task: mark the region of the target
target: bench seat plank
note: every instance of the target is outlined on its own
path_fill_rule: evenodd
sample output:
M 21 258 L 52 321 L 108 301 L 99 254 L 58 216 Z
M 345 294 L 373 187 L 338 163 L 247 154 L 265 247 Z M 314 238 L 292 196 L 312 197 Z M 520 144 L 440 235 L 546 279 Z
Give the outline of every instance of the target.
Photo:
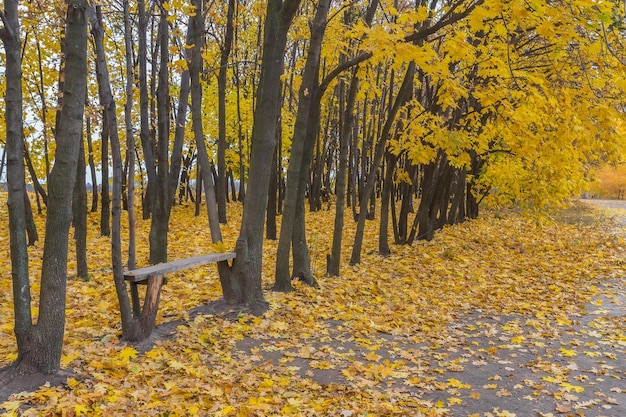
M 140 282 L 145 280 L 151 275 L 161 275 L 201 265 L 223 261 L 236 258 L 235 252 L 225 252 L 223 253 L 214 253 L 187 258 L 175 261 L 158 264 L 125 272 L 124 277 L 127 281 L 134 282 Z

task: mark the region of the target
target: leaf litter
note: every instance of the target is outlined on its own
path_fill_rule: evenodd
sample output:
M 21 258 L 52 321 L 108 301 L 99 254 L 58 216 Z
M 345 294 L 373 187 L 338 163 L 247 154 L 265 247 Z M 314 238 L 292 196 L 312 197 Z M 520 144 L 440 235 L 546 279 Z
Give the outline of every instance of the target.
M 262 316 L 198 307 L 219 301 L 220 291 L 216 268 L 198 268 L 171 275 L 162 295 L 155 337 L 142 347 L 120 343 L 119 317 L 111 276 L 108 240 L 89 232 L 91 280 L 71 279 L 68 283 L 67 329 L 61 367 L 72 375 L 61 385 L 48 384 L 11 395 L 0 405 L 8 415 L 199 415 L 222 416 L 322 415 L 345 416 L 384 415 L 439 416 L 626 416 L 626 362 L 625 307 L 622 210 L 601 211 L 579 204 L 554 219 L 529 219 L 515 213 L 491 214 L 439 232 L 434 241 L 393 247 L 389 258 L 376 255 L 377 223 L 369 222 L 362 264 L 343 267 L 339 278 L 322 277 L 331 238 L 320 225 L 331 224 L 333 212 L 308 213 L 312 268 L 322 288 L 314 289 L 295 281 L 292 294 L 270 292 L 276 242 L 265 242 L 264 281 L 269 310 Z M 192 217 L 193 207 L 175 207 L 170 230 L 170 259 L 177 259 L 211 251 L 205 219 Z M 2 255 L 5 277 L 2 290 L 0 348 L 6 365 L 15 357 L 8 253 Z M 147 222 L 139 222 L 139 260 L 147 260 Z M 32 277 L 38 276 L 42 245 L 30 249 Z M 233 248 L 237 222 L 231 221 L 224 229 L 224 246 Z M 350 242 L 354 232 L 349 221 L 343 241 Z M 235 218 L 240 208 L 233 204 L 228 208 Z M 343 259 L 348 260 L 350 247 L 344 247 Z

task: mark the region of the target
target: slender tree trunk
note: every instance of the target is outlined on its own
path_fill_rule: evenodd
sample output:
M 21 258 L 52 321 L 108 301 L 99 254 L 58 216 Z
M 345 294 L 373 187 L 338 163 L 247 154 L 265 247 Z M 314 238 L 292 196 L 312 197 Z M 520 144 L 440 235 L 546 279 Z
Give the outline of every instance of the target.
M 87 116 L 85 122 L 86 131 L 86 135 L 88 150 L 88 161 L 90 169 L 91 178 L 92 184 L 92 189 L 91 212 L 96 212 L 97 210 L 99 193 L 99 189 L 96 174 L 97 176 L 94 158 L 94 153 L 92 140 L 91 117 Z M 88 106 L 88 101 L 86 101 L 86 106 Z
M 50 171 L 49 148 L 49 142 L 47 118 L 48 110 L 46 96 L 45 92 L 46 88 L 44 80 L 44 73 L 41 52 L 41 47 L 38 35 L 35 33 L 36 41 L 39 82 L 38 87 L 39 98 L 41 101 L 41 122 L 43 126 L 43 138 L 46 181 L 47 181 Z
M 391 250 L 389 246 L 388 239 L 389 209 L 390 204 L 395 204 L 392 198 L 393 182 L 393 174 L 397 160 L 397 157 L 387 150 L 386 155 L 387 163 L 382 193 L 381 204 L 380 226 L 379 231 L 379 254 L 386 256 L 391 254 Z
M 320 0 L 317 4 L 317 10 L 314 20 L 310 22 L 311 32 L 311 37 L 300 89 L 298 105 L 287 176 L 287 183 L 276 262 L 276 271 L 274 289 L 280 291 L 291 291 L 291 275 L 289 269 L 289 254 L 292 243 L 298 196 L 304 197 L 304 192 L 299 193 L 299 188 L 306 186 L 306 177 L 301 181 L 302 170 L 308 174 L 308 168 L 303 166 L 303 155 L 308 152 L 307 146 L 307 131 L 311 110 L 314 105 L 313 100 L 321 100 L 316 91 L 318 86 L 321 47 L 325 32 L 326 20 L 330 5 L 330 0 Z M 299 245 L 306 245 L 305 237 L 301 235 Z M 316 141 L 311 141 L 308 145 L 312 150 Z M 304 216 L 304 209 L 300 215 Z M 308 261 L 308 257 L 303 260 Z
M 101 236 L 110 236 L 110 224 L 111 202 L 109 180 L 110 180 L 109 169 L 109 123 L 106 118 L 107 116 L 107 112 L 103 110 L 101 140 L 101 178 L 102 176 L 101 189 L 100 232 Z
M 77 277 L 86 280 L 88 276 L 87 249 L 87 201 L 86 178 L 86 170 L 84 146 L 84 140 L 81 138 L 78 158 L 76 180 L 74 189 L 72 210 L 73 214 L 74 237 L 76 254 L 77 272 Z
M 277 154 L 278 148 L 273 154 L 271 165 L 272 167 L 270 178 L 268 194 L 268 202 L 266 212 L 266 239 L 271 240 L 277 240 L 277 227 L 276 222 L 278 203 L 278 194 L 279 190 L 278 177 L 279 166 Z
M 31 298 L 29 279 L 25 205 L 26 192 L 25 179 L 25 170 L 23 160 L 24 141 L 23 137 L 21 49 L 20 30 L 18 15 L 18 0 L 4 0 L 5 25 L 0 31 L 0 36 L 3 41 L 6 55 L 5 72 L 6 81 L 5 108 L 7 172 L 8 202 L 11 268 L 15 320 L 14 329 L 17 341 L 18 353 L 17 364 L 24 359 L 24 355 L 28 353 L 29 343 L 29 332 L 32 327 Z
M 23 151 L 24 155 L 24 159 L 30 175 L 31 179 L 33 182 L 33 186 L 37 195 L 40 196 L 44 204 L 44 205 L 48 206 L 47 205 L 48 198 L 45 190 L 39 181 L 36 172 L 32 163 L 28 149 L 27 149 L 25 145 Z M 41 208 L 38 213 L 41 214 Z
M 224 41 L 221 47 L 220 62 L 220 66 L 218 76 L 218 141 L 218 148 L 217 159 L 218 169 L 217 196 L 218 212 L 220 223 L 227 223 L 226 204 L 227 192 L 226 165 L 225 153 L 227 148 L 226 133 L 226 88 L 228 65 L 229 57 L 233 40 L 234 25 L 233 22 L 234 16 L 235 0 L 228 0 L 226 26 Z
M 190 17 L 190 26 L 191 30 L 188 42 L 191 46 L 189 49 L 188 64 L 191 80 L 191 107 L 193 131 L 198 153 L 198 161 L 201 179 L 204 186 L 208 219 L 212 242 L 216 243 L 222 241 L 221 231 L 217 206 L 215 185 L 204 140 L 204 135 L 202 121 L 202 87 L 200 81 L 200 77 L 202 69 L 202 49 L 204 42 L 204 23 L 202 11 L 203 0 L 193 0 L 192 4 L 195 6 L 195 15 Z M 240 290 L 238 284 L 234 279 L 227 261 L 222 261 L 217 264 L 224 298 L 227 302 L 231 302 L 238 297 Z M 264 205 L 261 212 L 264 212 Z
M 342 239 L 343 235 L 344 219 L 346 196 L 346 190 L 348 171 L 348 151 L 350 147 L 350 140 L 352 136 L 352 128 L 354 121 L 354 105 L 359 82 L 355 67 L 348 91 L 348 95 L 345 105 L 345 110 L 343 118 L 344 122 L 340 135 L 339 156 L 336 189 L 336 207 L 331 254 L 327 256 L 327 266 L 326 271 L 329 276 L 338 276 L 340 271 Z
M 157 136 L 156 159 L 157 168 L 156 179 L 156 186 L 153 190 L 155 194 L 150 193 L 151 201 L 151 228 L 149 233 L 150 249 L 149 263 L 154 264 L 167 261 L 167 254 L 169 222 L 169 210 L 167 198 L 169 194 L 169 140 L 170 126 L 169 95 L 169 32 L 168 13 L 166 9 L 161 7 L 158 36 L 160 52 L 160 60 L 158 76 L 157 93 Z
M 128 260 L 127 264 L 129 270 L 135 269 L 136 265 L 136 222 L 135 199 L 135 146 L 132 121 L 133 91 L 133 83 L 134 79 L 133 72 L 132 49 L 132 37 L 130 21 L 129 0 L 123 0 L 124 16 L 124 34 L 126 54 L 125 58 L 126 72 L 126 101 L 124 109 L 124 113 L 126 130 L 126 158 L 128 163 L 127 190 L 128 233 Z
M 149 87 L 147 77 L 147 52 L 148 48 L 147 43 L 148 19 L 146 13 L 145 0 L 137 0 L 138 12 L 138 67 L 139 71 L 138 75 L 140 98 L 140 138 L 142 147 L 144 164 L 146 168 L 147 182 L 147 188 L 144 195 L 143 214 L 143 220 L 150 218 L 152 206 L 151 200 L 156 194 L 157 177 L 156 162 L 153 143 L 151 139 L 150 128 L 149 108 L 150 104 L 149 97 Z

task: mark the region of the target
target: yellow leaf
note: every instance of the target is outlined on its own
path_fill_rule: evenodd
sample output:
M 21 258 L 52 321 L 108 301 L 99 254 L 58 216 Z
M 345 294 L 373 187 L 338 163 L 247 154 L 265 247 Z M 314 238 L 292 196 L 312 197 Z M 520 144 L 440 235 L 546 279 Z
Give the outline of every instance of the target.
M 86 414 L 90 411 L 89 407 L 86 406 L 82 404 L 79 404 L 74 406 L 74 411 L 76 415 L 79 415 Z
M 562 387 L 567 391 L 576 392 L 576 393 L 580 393 L 584 392 L 584 387 L 580 386 L 576 386 L 568 383 L 567 382 L 563 382 L 559 384 Z
M 211 246 L 214 251 L 219 253 L 223 253 L 228 251 L 228 250 L 224 243 L 221 240 L 215 243 Z
M 122 360 L 127 361 L 132 358 L 136 358 L 137 354 L 137 353 L 136 349 L 130 346 L 126 346 L 118 353 L 118 357 Z
M 72 389 L 76 387 L 79 383 L 76 379 L 71 377 L 67 381 L 67 385 Z
M 564 348 L 560 348 L 561 355 L 565 357 L 573 357 L 577 355 L 577 353 L 573 350 L 569 350 Z

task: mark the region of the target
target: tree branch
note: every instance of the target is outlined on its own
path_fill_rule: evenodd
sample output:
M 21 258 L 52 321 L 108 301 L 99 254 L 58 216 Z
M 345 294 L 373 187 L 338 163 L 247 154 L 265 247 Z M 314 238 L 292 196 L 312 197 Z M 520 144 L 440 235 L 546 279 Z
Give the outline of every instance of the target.
M 440 29 L 446 26 L 456 22 L 466 17 L 478 6 L 485 2 L 483 0 L 479 0 L 469 6 L 462 12 L 455 12 L 455 11 L 459 4 L 454 5 L 451 9 L 446 12 L 438 22 L 433 25 L 408 35 L 403 39 L 407 42 L 414 42 L 420 40 L 422 40 L 435 33 Z
M 5 40 L 10 37 L 13 37 L 14 35 L 10 25 L 3 10 L 0 10 L 0 18 L 2 21 L 4 26 L 0 29 L 0 38 L 4 40 Z

